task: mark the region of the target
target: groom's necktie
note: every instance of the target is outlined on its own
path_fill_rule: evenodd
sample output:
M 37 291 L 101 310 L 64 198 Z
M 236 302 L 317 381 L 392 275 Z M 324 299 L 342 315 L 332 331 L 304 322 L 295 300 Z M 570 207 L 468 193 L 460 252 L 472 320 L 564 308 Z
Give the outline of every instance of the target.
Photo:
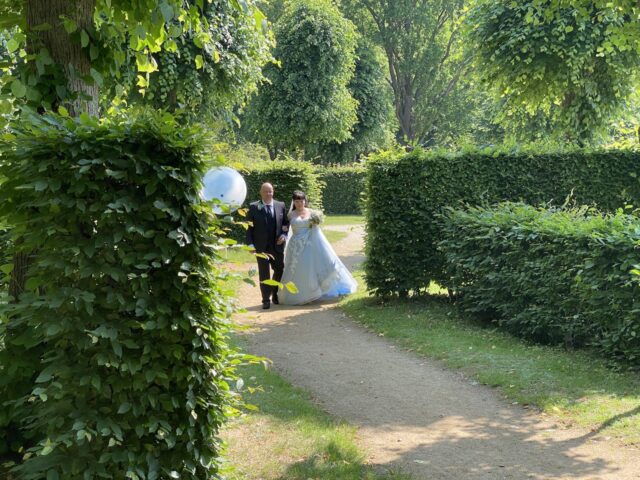
M 271 205 L 266 205 L 267 213 L 267 214 L 269 217 L 273 217 L 271 209 Z

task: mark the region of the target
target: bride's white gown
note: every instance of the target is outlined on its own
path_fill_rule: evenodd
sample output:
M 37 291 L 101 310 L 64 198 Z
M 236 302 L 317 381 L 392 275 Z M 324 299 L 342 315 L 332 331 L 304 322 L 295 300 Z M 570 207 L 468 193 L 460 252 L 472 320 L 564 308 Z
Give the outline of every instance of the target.
M 280 303 L 288 305 L 301 305 L 322 298 L 354 293 L 357 289 L 357 283 L 336 254 L 317 224 L 310 228 L 310 220 L 293 217 L 290 222 L 291 232 L 285 250 L 285 266 L 281 283 L 293 282 L 298 290 L 295 294 L 290 292 L 285 288 L 280 290 L 279 295 Z

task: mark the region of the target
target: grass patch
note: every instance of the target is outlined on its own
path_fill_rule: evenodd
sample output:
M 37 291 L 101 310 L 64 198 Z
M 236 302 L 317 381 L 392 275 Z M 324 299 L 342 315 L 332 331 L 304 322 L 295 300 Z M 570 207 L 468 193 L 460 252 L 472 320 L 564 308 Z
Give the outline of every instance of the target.
M 334 244 L 343 239 L 347 236 L 347 232 L 324 229 L 323 228 L 323 233 L 327 239 L 331 244 Z
M 230 263 L 239 264 L 252 263 L 256 263 L 255 257 L 252 253 L 248 251 L 235 248 L 228 248 L 223 250 L 221 254 L 225 262 Z
M 496 387 L 511 401 L 535 406 L 564 422 L 592 429 L 596 433 L 614 437 L 628 444 L 640 444 L 640 379 L 637 373 L 613 371 L 606 360 L 587 351 L 570 351 L 560 348 L 529 344 L 494 328 L 486 327 L 460 315 L 454 306 L 446 301 L 446 297 L 437 295 L 415 300 L 395 300 L 382 305 L 364 292 L 362 274 L 358 271 L 357 276 L 361 286 L 358 294 L 345 298 L 339 306 L 355 320 L 381 335 L 418 354 L 442 361 L 446 366 L 463 370 L 471 377 L 484 384 Z
M 358 215 L 325 215 L 324 225 L 357 225 L 364 224 L 364 216 Z
M 397 473 L 379 474 L 364 464 L 364 456 L 355 443 L 355 428 L 334 420 L 315 406 L 306 392 L 292 386 L 275 373 L 260 366 L 254 365 L 241 368 L 241 374 L 245 381 L 245 401 L 256 406 L 259 410 L 246 413 L 229 423 L 222 434 L 228 445 L 226 457 L 235 470 L 228 475 L 231 480 L 304 480 L 311 479 L 334 480 L 407 480 L 411 477 Z

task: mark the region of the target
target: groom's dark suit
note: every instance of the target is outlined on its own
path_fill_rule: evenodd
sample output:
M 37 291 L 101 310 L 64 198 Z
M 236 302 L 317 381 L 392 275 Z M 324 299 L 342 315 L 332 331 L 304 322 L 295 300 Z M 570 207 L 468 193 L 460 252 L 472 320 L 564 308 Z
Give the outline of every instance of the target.
M 278 238 L 282 235 L 287 235 L 289 224 L 284 202 L 273 200 L 271 208 L 260 201 L 250 203 L 247 219 L 249 226 L 246 232 L 246 244 L 254 246 L 257 253 L 265 253 L 269 255 L 269 259 L 257 257 L 260 282 L 271 278 L 271 272 L 270 265 L 273 270 L 273 280 L 280 281 L 282 277 L 284 266 L 284 250 L 285 244 L 277 245 Z M 277 299 L 277 287 L 273 287 L 260 283 L 262 299 L 263 304 L 269 304 L 272 296 Z

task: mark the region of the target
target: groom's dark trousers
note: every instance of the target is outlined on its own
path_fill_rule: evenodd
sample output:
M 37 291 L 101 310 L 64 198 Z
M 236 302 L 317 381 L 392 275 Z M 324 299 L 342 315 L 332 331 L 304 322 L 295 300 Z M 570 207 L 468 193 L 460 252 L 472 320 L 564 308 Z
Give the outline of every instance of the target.
M 277 239 L 284 233 L 283 226 L 288 228 L 289 221 L 286 215 L 284 203 L 273 200 L 272 215 L 268 214 L 266 207 L 259 202 L 251 203 L 247 217 L 249 224 L 246 236 L 246 243 L 255 247 L 257 253 L 267 254 L 268 258 L 257 257 L 260 286 L 263 304 L 269 304 L 272 297 L 277 296 L 277 288 L 261 283 L 265 280 L 272 279 L 279 282 L 282 278 L 284 267 L 284 244 L 277 245 Z M 273 268 L 273 276 L 270 275 Z

